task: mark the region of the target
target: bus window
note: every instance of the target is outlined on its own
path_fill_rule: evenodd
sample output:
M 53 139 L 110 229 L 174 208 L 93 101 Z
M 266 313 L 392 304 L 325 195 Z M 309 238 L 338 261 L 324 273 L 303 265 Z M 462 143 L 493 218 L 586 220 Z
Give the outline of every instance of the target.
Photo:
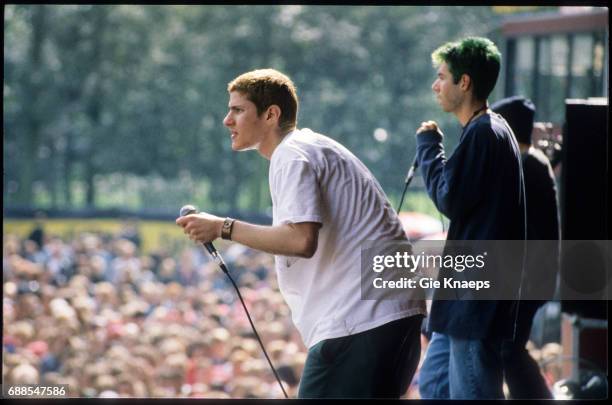
M 609 56 L 606 53 L 607 47 L 604 42 L 604 36 L 603 32 L 596 32 L 593 37 L 594 38 L 593 57 L 593 65 L 594 87 L 592 94 L 595 96 L 601 96 L 608 97 L 607 65 L 605 62 Z
M 543 97 L 548 98 L 554 102 L 550 103 L 550 109 L 549 113 L 550 121 L 555 122 L 562 122 L 565 118 L 565 103 L 562 101 L 569 97 L 567 84 L 569 71 L 569 45 L 567 35 L 552 35 L 550 38 L 550 53 L 548 56 L 550 59 L 550 86 L 547 93 L 541 93 Z
M 594 54 L 593 41 L 593 35 L 590 33 L 577 34 L 572 37 L 573 42 L 572 46 L 571 77 L 571 83 L 569 93 L 569 98 L 587 98 L 596 94 L 595 78 L 593 74 L 593 59 Z
M 533 98 L 533 83 L 534 61 L 535 52 L 534 47 L 534 39 L 531 37 L 522 37 L 517 39 L 516 48 L 516 69 L 514 73 L 514 80 L 515 82 L 513 88 L 514 94 L 522 94 L 529 98 Z

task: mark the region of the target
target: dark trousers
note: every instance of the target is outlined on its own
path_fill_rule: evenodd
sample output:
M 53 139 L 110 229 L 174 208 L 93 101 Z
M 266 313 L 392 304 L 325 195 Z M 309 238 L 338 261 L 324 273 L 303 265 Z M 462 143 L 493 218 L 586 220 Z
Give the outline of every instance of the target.
M 423 315 L 417 315 L 387 323 L 376 328 L 349 336 L 324 340 L 309 349 L 299 388 L 298 398 L 398 398 L 405 393 L 418 365 L 420 354 L 420 326 Z
M 546 301 L 526 301 L 520 302 L 517 324 L 516 336 L 514 341 L 504 341 L 502 344 L 502 353 L 504 377 L 506 381 L 512 399 L 552 399 L 552 396 L 542 375 L 539 367 L 535 360 L 531 357 L 526 349 L 526 344 L 529 337 L 534 316 L 538 309 Z

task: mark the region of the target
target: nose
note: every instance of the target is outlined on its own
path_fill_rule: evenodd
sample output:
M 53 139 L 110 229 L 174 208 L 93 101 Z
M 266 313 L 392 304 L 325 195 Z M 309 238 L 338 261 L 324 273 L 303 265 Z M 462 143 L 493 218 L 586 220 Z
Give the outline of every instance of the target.
M 224 126 L 228 127 L 232 125 L 233 125 L 233 120 L 231 117 L 231 112 L 228 112 L 228 113 L 225 117 L 223 121 Z
M 431 89 L 432 87 L 432 90 L 436 93 L 438 93 L 439 89 L 438 82 L 437 78 L 432 84 Z

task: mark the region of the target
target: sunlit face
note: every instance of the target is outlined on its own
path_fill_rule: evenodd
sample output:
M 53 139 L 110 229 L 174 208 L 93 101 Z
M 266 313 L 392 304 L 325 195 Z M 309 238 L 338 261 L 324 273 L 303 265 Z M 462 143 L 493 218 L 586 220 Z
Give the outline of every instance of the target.
M 441 107 L 446 112 L 455 112 L 459 107 L 463 98 L 463 93 L 460 89 L 460 81 L 456 85 L 453 81 L 453 77 L 447 65 L 444 61 L 439 67 L 437 73 L 437 78 L 432 85 L 432 90 L 435 92 L 437 100 Z
M 258 148 L 265 134 L 266 129 L 264 117 L 263 113 L 260 119 L 257 113 L 256 105 L 252 102 L 242 93 L 235 91 L 231 92 L 228 106 L 229 111 L 222 123 L 230 130 L 231 135 L 232 149 L 235 151 L 240 151 Z

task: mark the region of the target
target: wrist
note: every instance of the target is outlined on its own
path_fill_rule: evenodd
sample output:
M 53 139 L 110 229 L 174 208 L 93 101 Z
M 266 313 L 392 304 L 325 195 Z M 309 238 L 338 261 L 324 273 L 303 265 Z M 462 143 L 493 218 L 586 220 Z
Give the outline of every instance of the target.
M 222 225 L 220 233 L 220 237 L 223 239 L 227 240 L 231 240 L 232 238 L 233 224 L 234 226 L 235 219 L 228 217 L 222 221 Z
M 416 139 L 418 143 L 437 143 L 443 141 L 443 134 L 439 130 L 433 129 L 428 129 L 422 131 L 418 133 Z
M 221 238 L 222 236 L 222 231 L 224 222 L 224 218 L 217 218 L 216 223 L 216 238 Z

